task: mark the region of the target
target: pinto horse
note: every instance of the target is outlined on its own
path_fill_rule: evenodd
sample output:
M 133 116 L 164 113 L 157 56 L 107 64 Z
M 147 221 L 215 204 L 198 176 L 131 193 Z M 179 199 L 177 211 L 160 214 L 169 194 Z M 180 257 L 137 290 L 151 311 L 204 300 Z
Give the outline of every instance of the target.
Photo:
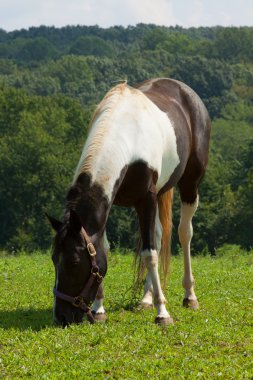
M 56 275 L 54 293 L 54 320 L 63 326 L 73 323 L 81 323 L 85 313 L 90 322 L 105 318 L 102 282 L 107 270 L 106 252 L 108 248 L 105 229 L 108 216 L 112 205 L 133 206 L 136 210 L 139 220 L 142 244 L 141 257 L 148 271 L 141 303 L 145 306 L 155 305 L 157 313 L 155 322 L 161 324 L 174 323 L 167 310 L 158 272 L 158 252 L 166 251 L 170 235 L 170 220 L 172 197 L 172 188 L 177 184 L 181 199 L 181 215 L 178 233 L 184 256 L 184 265 L 183 286 L 185 290 L 183 305 L 194 309 L 198 308 L 198 303 L 194 290 L 194 279 L 192 273 L 190 255 L 190 244 L 193 233 L 192 218 L 198 206 L 198 186 L 207 166 L 210 131 L 210 121 L 207 110 L 198 95 L 184 83 L 171 79 L 150 79 L 132 88 L 126 82 L 117 85 L 108 92 L 97 108 L 91 121 L 89 133 L 71 187 L 68 192 L 63 222 L 48 216 L 50 222 L 56 233 L 52 256 Z M 88 306 L 93 302 L 92 309 Z

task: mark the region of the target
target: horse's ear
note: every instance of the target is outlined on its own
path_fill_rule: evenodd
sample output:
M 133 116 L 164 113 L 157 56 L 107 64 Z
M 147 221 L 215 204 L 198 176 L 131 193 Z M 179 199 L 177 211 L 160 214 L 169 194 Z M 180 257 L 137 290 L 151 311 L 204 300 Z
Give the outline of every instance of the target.
M 46 213 L 46 216 L 50 223 L 52 227 L 56 232 L 62 227 L 63 223 L 60 221 L 59 221 L 56 219 L 50 216 Z
M 70 209 L 69 223 L 70 227 L 74 233 L 79 233 L 82 227 L 82 224 L 80 219 L 78 215 L 74 210 Z

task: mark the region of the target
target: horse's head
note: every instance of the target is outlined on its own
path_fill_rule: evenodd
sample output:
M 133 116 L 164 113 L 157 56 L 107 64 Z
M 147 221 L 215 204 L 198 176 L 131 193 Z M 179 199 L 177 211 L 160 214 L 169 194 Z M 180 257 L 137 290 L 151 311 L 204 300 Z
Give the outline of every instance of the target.
M 82 323 L 85 312 L 90 322 L 94 321 L 90 312 L 89 305 L 95 298 L 100 283 L 106 272 L 106 257 L 103 248 L 101 238 L 95 235 L 92 241 L 85 231 L 77 214 L 71 210 L 63 223 L 49 216 L 47 216 L 53 228 L 56 232 L 53 249 L 52 259 L 55 267 L 55 282 L 54 293 L 55 297 L 54 308 L 54 318 L 55 322 L 64 326 L 73 323 Z

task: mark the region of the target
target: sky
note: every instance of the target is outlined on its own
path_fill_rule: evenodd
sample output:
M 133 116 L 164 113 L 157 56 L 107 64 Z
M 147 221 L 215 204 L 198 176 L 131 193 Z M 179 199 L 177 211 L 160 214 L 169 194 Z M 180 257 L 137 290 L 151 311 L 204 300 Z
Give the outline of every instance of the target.
M 116 25 L 126 26 L 141 23 L 151 23 L 159 25 L 172 26 L 178 25 L 185 27 L 214 26 L 218 25 L 225 26 L 253 26 L 253 0 L 0 0 L 0 28 L 9 31 L 43 25 L 59 27 L 70 25 L 98 25 L 105 28 Z

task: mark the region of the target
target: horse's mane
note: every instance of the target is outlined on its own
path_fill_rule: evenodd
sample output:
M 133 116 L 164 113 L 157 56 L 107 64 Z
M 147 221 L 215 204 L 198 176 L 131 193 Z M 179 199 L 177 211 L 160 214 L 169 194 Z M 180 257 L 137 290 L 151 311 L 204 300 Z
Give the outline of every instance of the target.
M 115 105 L 119 98 L 127 87 L 127 83 L 126 81 L 117 85 L 107 92 L 102 101 L 100 102 L 95 111 L 88 127 L 89 133 L 87 140 L 84 147 L 83 153 L 76 171 L 75 180 L 80 173 L 89 172 L 91 168 L 94 157 L 96 157 L 102 146 L 105 137 L 111 124 L 107 122 L 115 109 Z M 89 137 L 92 133 L 92 138 L 89 139 Z
M 95 111 L 89 125 L 89 129 L 91 129 L 94 124 L 97 120 L 98 118 L 102 116 L 102 120 L 99 122 L 105 123 L 110 115 L 112 111 L 114 108 L 115 103 L 118 98 L 118 96 L 120 96 L 127 86 L 127 81 L 124 81 L 124 82 L 117 85 L 108 91 L 101 102 L 100 102 Z

